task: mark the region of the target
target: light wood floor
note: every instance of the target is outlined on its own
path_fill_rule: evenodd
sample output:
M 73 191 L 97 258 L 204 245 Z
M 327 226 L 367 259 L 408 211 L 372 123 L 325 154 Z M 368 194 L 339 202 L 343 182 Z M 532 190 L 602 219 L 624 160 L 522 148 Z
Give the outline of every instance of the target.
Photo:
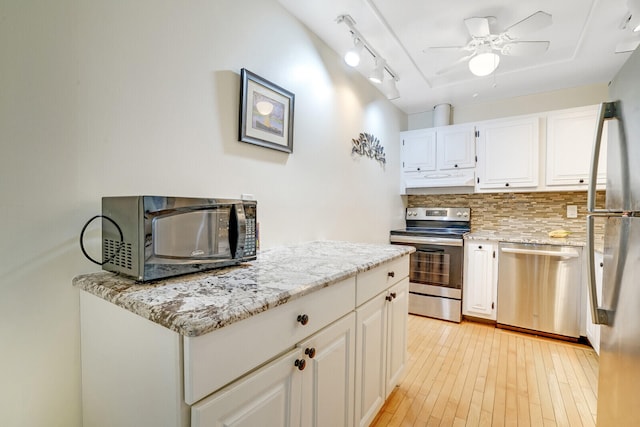
M 410 315 L 408 330 L 408 361 L 404 378 L 389 398 L 372 425 L 376 427 L 393 426 L 594 426 L 596 414 L 598 363 L 597 355 L 590 347 L 498 329 L 494 326 L 465 321 L 458 324 Z

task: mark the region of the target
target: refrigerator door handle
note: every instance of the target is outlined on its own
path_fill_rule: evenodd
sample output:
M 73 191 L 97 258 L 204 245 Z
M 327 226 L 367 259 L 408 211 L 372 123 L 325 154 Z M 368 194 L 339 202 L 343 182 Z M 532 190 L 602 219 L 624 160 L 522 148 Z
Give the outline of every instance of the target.
M 594 218 L 601 215 L 587 215 L 587 258 L 588 287 L 592 322 L 595 324 L 604 325 L 609 325 L 609 315 L 608 311 L 599 307 L 596 284 L 595 250 L 594 243 Z
M 589 213 L 607 213 L 607 210 L 599 210 L 595 208 L 596 196 L 596 189 L 598 168 L 604 124 L 605 120 L 616 118 L 616 109 L 615 102 L 604 102 L 599 105 L 598 119 L 594 144 L 593 143 L 592 154 L 590 169 L 590 177 L 588 185 L 588 190 L 587 209 Z

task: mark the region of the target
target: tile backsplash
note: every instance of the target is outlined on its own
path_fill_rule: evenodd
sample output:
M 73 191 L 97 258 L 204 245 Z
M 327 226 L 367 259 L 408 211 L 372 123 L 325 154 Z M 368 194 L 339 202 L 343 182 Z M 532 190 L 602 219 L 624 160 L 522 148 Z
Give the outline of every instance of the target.
M 557 229 L 565 229 L 575 233 L 585 233 L 587 195 L 586 191 L 575 192 L 540 192 L 518 193 L 485 193 L 448 195 L 444 194 L 432 195 L 409 195 L 407 201 L 407 207 L 427 206 L 432 207 L 471 207 L 471 231 L 493 231 L 546 232 Z M 577 218 L 567 218 L 567 205 L 577 205 Z M 600 207 L 604 207 L 605 191 L 597 192 L 596 205 Z M 602 221 L 596 221 L 596 233 L 601 233 L 603 225 Z

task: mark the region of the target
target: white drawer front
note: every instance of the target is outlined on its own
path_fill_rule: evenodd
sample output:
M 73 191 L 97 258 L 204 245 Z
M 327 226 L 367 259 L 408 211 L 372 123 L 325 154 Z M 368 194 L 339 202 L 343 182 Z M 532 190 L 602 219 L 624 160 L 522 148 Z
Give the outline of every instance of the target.
M 393 261 L 386 263 L 368 271 L 358 274 L 357 278 L 356 295 L 356 306 L 359 306 L 409 275 L 409 254 Z
M 192 404 L 292 347 L 297 343 L 354 309 L 355 305 L 355 276 L 295 300 L 207 334 L 196 337 L 184 337 L 184 366 L 185 400 L 187 404 Z M 308 323 L 304 326 L 297 320 L 298 315 L 308 315 Z

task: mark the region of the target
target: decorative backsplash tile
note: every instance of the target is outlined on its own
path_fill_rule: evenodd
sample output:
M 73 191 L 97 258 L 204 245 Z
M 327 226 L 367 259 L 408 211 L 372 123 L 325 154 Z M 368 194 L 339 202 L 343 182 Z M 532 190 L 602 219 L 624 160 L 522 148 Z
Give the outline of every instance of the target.
M 426 206 L 431 207 L 471 207 L 471 231 L 483 231 L 546 232 L 557 229 L 564 229 L 576 233 L 586 233 L 587 195 L 586 191 L 575 192 L 540 192 L 518 193 L 488 193 L 439 195 L 408 195 L 408 207 Z M 567 205 L 577 205 L 578 218 L 567 218 Z M 596 201 L 596 206 L 604 207 L 605 197 L 605 191 L 598 191 Z M 596 233 L 600 235 L 603 231 L 603 221 L 596 221 Z

